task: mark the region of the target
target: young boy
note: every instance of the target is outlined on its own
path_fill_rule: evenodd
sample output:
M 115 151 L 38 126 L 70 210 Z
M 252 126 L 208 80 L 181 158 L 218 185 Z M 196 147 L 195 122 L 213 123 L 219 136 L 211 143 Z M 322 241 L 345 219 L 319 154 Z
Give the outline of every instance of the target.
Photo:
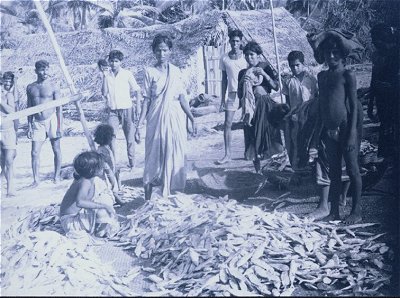
M 62 107 L 48 109 L 30 116 L 28 116 L 28 129 L 27 134 L 28 138 L 32 139 L 32 151 L 31 149 L 33 175 L 34 181 L 31 187 L 37 187 L 40 182 L 39 174 L 40 162 L 40 154 L 42 146 L 46 139 L 49 138 L 50 140 L 54 155 L 54 166 L 55 168 L 53 182 L 57 184 L 60 180 L 61 164 L 61 150 L 60 146 L 62 134 Z M 40 60 L 35 63 L 35 71 L 37 76 L 37 80 L 27 86 L 27 108 L 32 107 L 55 100 L 59 99 L 59 88 L 53 81 L 49 79 L 49 63 L 44 60 Z
M 121 63 L 124 57 L 123 53 L 118 50 L 113 50 L 109 53 L 108 62 L 111 68 L 111 72 L 103 71 L 103 76 L 102 93 L 107 99 L 107 104 L 109 109 L 108 124 L 112 126 L 115 132 L 118 130 L 119 124 L 121 124 L 127 142 L 128 166 L 131 170 L 134 166 L 135 144 L 134 138 L 135 130 L 132 119 L 137 118 L 138 110 L 141 100 L 141 95 L 140 88 L 131 72 L 121 67 Z M 115 137 L 110 145 L 115 159 L 116 155 L 116 150 Z M 132 103 L 131 92 L 136 96 L 136 103 Z M 135 111 L 133 111 L 133 106 L 135 105 Z
M 5 122 L 1 121 L 0 132 L 1 138 L 0 142 L 1 158 L 1 168 L 7 182 L 7 197 L 15 196 L 14 181 L 14 167 L 13 163 L 16 155 L 17 139 L 15 127 L 15 122 L 11 121 Z M 1 87 L 1 92 L 0 113 L 1 117 L 8 114 L 12 113 L 16 111 L 14 94 L 11 90 L 13 77 L 12 73 L 5 72 L 3 76 L 3 83 Z
M 66 193 L 62 201 L 60 208 L 60 220 L 67 237 L 74 238 L 82 238 L 92 234 L 100 237 L 107 236 L 111 236 L 118 231 L 119 225 L 113 207 L 113 196 L 105 181 L 100 178 L 103 174 L 103 166 L 104 162 L 101 155 L 96 152 L 90 151 L 79 154 L 74 161 L 74 181 Z
M 290 113 L 286 116 L 285 129 L 285 143 L 292 169 L 296 172 L 300 170 L 299 161 L 299 153 L 300 148 L 305 147 L 301 142 L 307 142 L 312 136 L 313 125 L 306 125 L 307 120 L 315 123 L 316 115 L 309 115 L 313 112 L 312 105 L 316 103 L 318 95 L 317 81 L 306 69 L 304 63 L 304 54 L 300 51 L 291 51 L 288 56 L 288 61 L 292 74 L 283 84 L 282 92 L 286 97 L 286 104 L 288 104 L 290 108 Z M 302 153 L 306 153 L 304 150 Z
M 342 157 L 344 158 L 348 175 L 353 186 L 353 201 L 351 213 L 345 220 L 345 224 L 352 224 L 362 221 L 361 206 L 361 196 L 362 182 L 358 162 L 358 157 L 361 139 L 362 129 L 362 110 L 361 103 L 358 101 L 356 91 L 356 79 L 353 71 L 345 69 L 345 59 L 351 51 L 351 48 L 342 35 L 334 33 L 326 34 L 321 39 L 317 47 L 314 43 L 314 52 L 318 62 L 323 61 L 328 65 L 329 69 L 322 71 L 318 74 L 319 100 L 319 109 L 317 131 L 316 136 L 322 139 L 326 147 L 326 153 L 329 166 L 329 177 L 331 181 L 329 192 L 329 198 L 331 201 L 331 209 L 327 220 L 339 220 L 339 203 L 342 190 L 342 183 L 341 179 L 342 171 Z
M 232 123 L 235 112 L 239 106 L 239 100 L 237 96 L 238 80 L 238 74 L 240 70 L 247 68 L 247 63 L 245 59 L 241 48 L 242 44 L 243 33 L 237 29 L 229 32 L 229 42 L 231 47 L 231 51 L 223 55 L 220 60 L 220 67 L 222 71 L 222 85 L 221 104 L 220 111 L 225 111 L 224 135 L 225 151 L 225 155 L 222 159 L 217 161 L 217 164 L 223 164 L 229 162 L 231 159 L 231 133 Z M 226 93 L 227 91 L 227 99 L 225 99 Z

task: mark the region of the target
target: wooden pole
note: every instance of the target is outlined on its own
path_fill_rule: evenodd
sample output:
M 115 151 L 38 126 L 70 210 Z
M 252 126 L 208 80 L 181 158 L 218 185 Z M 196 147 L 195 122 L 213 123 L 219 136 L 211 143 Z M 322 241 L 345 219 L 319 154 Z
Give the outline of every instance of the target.
M 78 93 L 75 87 L 71 76 L 67 68 L 64 60 L 59 46 L 54 33 L 45 13 L 40 1 L 33 1 L 35 5 L 43 24 L 46 29 L 53 47 L 59 60 L 60 66 L 66 79 L 72 94 Z M 91 135 L 88 129 L 86 120 L 82 109 L 80 105 L 79 101 L 74 101 L 75 105 L 77 109 L 84 132 L 89 144 L 90 148 L 95 151 L 95 145 Z
M 283 103 L 282 86 L 281 76 L 280 65 L 278 49 L 278 45 L 276 36 L 275 27 L 275 22 L 273 9 L 273 5 L 272 0 L 270 0 L 270 6 L 272 18 L 272 27 L 274 42 L 276 58 L 277 67 L 279 83 L 279 90 L 281 101 L 281 103 Z
M 30 116 L 43 111 L 47 109 L 58 107 L 67 104 L 71 102 L 75 102 L 80 100 L 84 97 L 88 95 L 89 95 L 89 91 L 86 91 L 81 93 L 66 97 L 60 98 L 56 100 L 54 100 L 41 104 L 28 108 L 15 112 L 9 114 L 3 115 L 1 120 L 3 123 Z

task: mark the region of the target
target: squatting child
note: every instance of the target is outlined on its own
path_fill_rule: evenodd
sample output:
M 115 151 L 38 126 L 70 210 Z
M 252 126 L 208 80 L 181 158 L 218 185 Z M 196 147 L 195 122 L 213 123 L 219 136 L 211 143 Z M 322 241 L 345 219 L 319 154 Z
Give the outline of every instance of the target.
M 80 153 L 74 160 L 74 181 L 67 191 L 62 201 L 60 208 L 60 220 L 67 237 L 72 238 L 83 238 L 92 235 L 101 237 L 108 236 L 112 236 L 118 231 L 119 225 L 113 205 L 113 194 L 104 181 L 100 178 L 103 174 L 103 166 L 104 162 L 101 154 L 93 151 Z

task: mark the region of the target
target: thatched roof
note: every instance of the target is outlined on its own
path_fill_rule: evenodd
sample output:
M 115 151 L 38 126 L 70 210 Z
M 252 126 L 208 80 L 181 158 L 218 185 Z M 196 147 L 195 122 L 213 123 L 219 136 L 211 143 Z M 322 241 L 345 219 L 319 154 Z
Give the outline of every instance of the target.
M 246 38 L 249 35 L 263 47 L 263 53 L 272 65 L 276 68 L 276 57 L 273 39 L 272 22 L 271 10 L 255 10 L 251 11 L 228 11 L 226 20 L 229 27 L 237 27 L 243 31 Z M 306 32 L 300 26 L 297 20 L 283 7 L 274 8 L 275 24 L 280 64 L 287 68 L 287 56 L 291 50 L 299 50 L 303 52 L 305 56 L 306 63 L 311 64 L 315 64 L 315 60 L 313 56 L 313 52 L 306 38 Z
M 98 59 L 105 57 L 111 49 L 120 49 L 126 56 L 124 63 L 129 66 L 146 66 L 154 60 L 151 49 L 151 41 L 156 34 L 162 32 L 167 32 L 174 37 L 174 50 L 177 54 L 174 62 L 180 67 L 184 67 L 188 59 L 203 45 L 212 44 L 218 39 L 223 36 L 226 29 L 220 14 L 218 11 L 211 11 L 203 15 L 190 18 L 175 24 L 156 25 L 138 29 L 130 29 L 110 28 L 103 30 L 90 30 L 55 34 L 61 48 L 63 56 L 68 66 L 79 65 L 88 65 L 96 63 Z M 52 64 L 59 64 L 47 34 L 34 34 L 25 36 L 14 55 L 2 61 L 2 66 L 6 68 L 8 66 L 14 68 L 33 65 L 35 61 L 42 59 L 48 60 Z
M 228 27 L 237 27 L 243 31 L 246 37 L 250 32 L 251 37 L 261 44 L 265 55 L 272 65 L 276 67 L 272 30 L 271 14 L 270 10 L 262 11 L 221 11 L 215 10 L 200 15 L 196 15 L 175 24 L 155 25 L 138 29 L 129 29 L 111 28 L 103 30 L 91 30 L 61 33 L 56 34 L 64 58 L 78 89 L 92 89 L 97 93 L 100 89 L 100 81 L 96 67 L 97 60 L 105 57 L 111 49 L 120 49 L 125 55 L 124 65 L 134 72 L 140 85 L 142 78 L 142 69 L 155 62 L 150 46 L 153 38 L 157 33 L 167 32 L 174 38 L 173 63 L 181 68 L 187 68 L 188 88 L 195 94 L 199 92 L 198 87 L 201 82 L 199 69 L 204 67 L 202 61 L 198 61 L 195 55 L 202 46 L 207 45 L 215 46 L 226 42 Z M 23 72 L 18 75 L 23 86 L 31 82 L 36 78 L 32 68 L 36 60 L 47 59 L 53 66 L 54 78 L 59 78 L 62 86 L 67 87 L 58 64 L 57 58 L 47 34 L 34 34 L 25 36 L 16 51 L 9 57 L 2 56 L 2 70 L 16 70 L 21 67 Z M 287 64 L 286 59 L 288 53 L 292 50 L 298 49 L 303 51 L 308 62 L 313 61 L 312 49 L 308 44 L 305 31 L 301 29 L 297 21 L 283 8 L 274 8 L 281 66 Z

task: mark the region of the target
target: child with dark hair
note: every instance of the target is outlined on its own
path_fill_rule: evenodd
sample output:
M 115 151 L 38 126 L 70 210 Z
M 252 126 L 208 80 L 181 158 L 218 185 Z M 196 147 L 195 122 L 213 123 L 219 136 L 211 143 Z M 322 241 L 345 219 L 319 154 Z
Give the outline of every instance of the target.
M 105 175 L 111 185 L 114 195 L 115 199 L 118 204 L 123 204 L 123 202 L 120 198 L 118 192 L 120 188 L 119 181 L 119 172 L 117 171 L 114 156 L 110 147 L 113 139 L 115 136 L 113 127 L 107 124 L 100 124 L 96 129 L 94 135 L 94 141 L 100 146 L 97 148 L 97 152 L 102 155 L 104 162 L 104 167 Z
M 103 166 L 104 162 L 101 155 L 96 152 L 90 151 L 79 154 L 74 160 L 74 181 L 67 191 L 62 201 L 60 208 L 60 220 L 67 237 L 74 238 L 83 238 L 91 235 L 95 235 L 100 237 L 111 236 L 118 231 L 119 226 L 113 206 L 113 196 L 105 182 L 99 177 L 103 175 Z
M 108 73 L 109 69 L 109 64 L 107 60 L 105 59 L 99 59 L 97 63 L 98 67 L 101 72 L 107 71 Z
M 362 120 L 363 116 L 361 104 L 357 98 L 356 78 L 353 72 L 345 68 L 345 60 L 351 53 L 357 43 L 353 40 L 348 40 L 349 34 L 340 34 L 336 31 L 331 30 L 318 36 L 308 36 L 318 62 L 322 61 L 328 65 L 329 69 L 322 71 L 318 74 L 319 98 L 319 110 L 315 137 L 319 140 L 321 138 L 326 147 L 326 155 L 329 167 L 329 176 L 330 180 L 329 197 L 331 204 L 330 212 L 327 218 L 331 220 L 340 220 L 339 205 L 342 189 L 342 158 L 344 158 L 347 173 L 353 186 L 353 202 L 350 215 L 345 219 L 345 223 L 350 224 L 362 221 L 361 204 L 361 194 L 362 182 L 359 168 L 358 159 L 362 130 Z
M 316 111 L 315 106 L 317 101 L 318 93 L 317 81 L 315 77 L 308 72 L 304 64 L 304 54 L 300 51 L 291 51 L 288 56 L 288 61 L 292 74 L 288 79 L 283 81 L 282 93 L 286 96 L 286 104 L 290 107 L 290 111 L 285 117 L 285 143 L 291 165 L 295 173 L 306 165 L 304 161 L 308 161 L 308 155 L 305 149 L 307 141 L 311 139 L 315 124 L 316 118 Z

